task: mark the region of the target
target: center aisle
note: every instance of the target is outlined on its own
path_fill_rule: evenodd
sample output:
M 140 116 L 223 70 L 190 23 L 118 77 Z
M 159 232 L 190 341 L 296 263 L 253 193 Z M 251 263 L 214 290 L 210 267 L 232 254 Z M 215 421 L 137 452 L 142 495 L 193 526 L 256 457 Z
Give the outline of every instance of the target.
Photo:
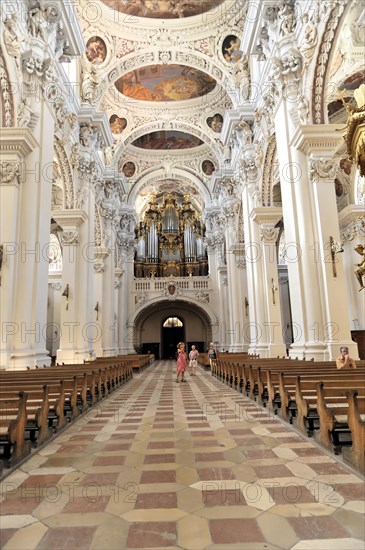
M 161 549 L 168 548 L 189 550 L 212 549 L 348 549 L 363 549 L 364 527 L 364 483 L 335 460 L 237 392 L 225 386 L 200 369 L 195 377 L 187 376 L 187 383 L 175 384 L 175 361 L 155 363 L 114 393 L 11 474 L 2 484 L 1 547 L 5 549 Z

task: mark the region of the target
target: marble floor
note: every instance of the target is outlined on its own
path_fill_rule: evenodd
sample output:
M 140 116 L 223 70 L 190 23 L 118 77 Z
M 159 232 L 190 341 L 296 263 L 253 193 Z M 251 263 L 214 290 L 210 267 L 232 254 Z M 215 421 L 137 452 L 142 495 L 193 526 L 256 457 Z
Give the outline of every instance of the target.
M 186 383 L 175 383 L 174 362 L 156 362 L 67 429 L 2 481 L 1 488 L 1 548 L 8 549 L 183 549 L 238 549 L 347 550 L 364 548 L 365 492 L 362 480 L 310 441 L 296 433 L 278 419 L 199 369 L 195 377 L 187 376 Z

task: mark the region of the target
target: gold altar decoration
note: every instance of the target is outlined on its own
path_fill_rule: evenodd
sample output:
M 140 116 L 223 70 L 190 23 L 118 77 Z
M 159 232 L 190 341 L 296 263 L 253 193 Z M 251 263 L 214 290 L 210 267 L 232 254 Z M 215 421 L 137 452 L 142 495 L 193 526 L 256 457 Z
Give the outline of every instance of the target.
M 339 96 L 342 101 L 344 106 L 348 113 L 348 117 L 346 131 L 343 136 L 346 143 L 347 153 L 350 159 L 357 164 L 361 176 L 365 176 L 365 84 L 361 84 L 361 86 L 354 91 L 354 97 L 358 106 L 352 106 L 345 102 L 343 97 L 346 92 L 346 88 Z

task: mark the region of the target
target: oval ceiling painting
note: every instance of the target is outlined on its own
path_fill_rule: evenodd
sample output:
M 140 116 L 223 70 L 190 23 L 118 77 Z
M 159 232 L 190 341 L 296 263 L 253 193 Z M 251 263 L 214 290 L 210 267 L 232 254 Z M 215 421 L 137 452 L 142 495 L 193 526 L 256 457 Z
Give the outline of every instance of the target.
M 102 2 L 111 8 L 125 14 L 138 17 L 159 18 L 168 19 L 188 17 L 198 15 L 217 8 L 225 0 L 210 0 L 206 1 L 200 0 L 102 0 Z
M 181 65 L 152 65 L 132 71 L 123 76 L 116 81 L 115 85 L 119 92 L 127 96 L 137 100 L 154 101 L 177 101 L 195 98 L 205 95 L 212 91 L 216 85 L 216 80 L 199 70 L 194 68 Z
M 153 150 L 182 149 L 193 148 L 203 144 L 203 143 L 199 138 L 187 133 L 176 131 L 157 131 L 142 136 L 134 141 L 132 145 L 140 148 Z

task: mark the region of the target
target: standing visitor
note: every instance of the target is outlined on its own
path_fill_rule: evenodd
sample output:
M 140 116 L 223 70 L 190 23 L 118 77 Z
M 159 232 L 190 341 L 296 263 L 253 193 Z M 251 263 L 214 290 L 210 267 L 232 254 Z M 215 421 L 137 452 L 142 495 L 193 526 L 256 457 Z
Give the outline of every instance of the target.
M 181 382 L 185 382 L 185 380 L 184 375 L 187 368 L 187 355 L 185 351 L 185 344 L 181 341 L 177 346 L 178 353 L 177 357 L 176 372 L 176 383 L 180 382 L 179 381 L 179 376 L 181 373 Z
M 189 365 L 192 370 L 191 371 L 191 376 L 196 375 L 197 359 L 199 357 L 199 353 L 195 346 L 196 345 L 192 345 L 191 352 L 190 350 L 189 357 Z

